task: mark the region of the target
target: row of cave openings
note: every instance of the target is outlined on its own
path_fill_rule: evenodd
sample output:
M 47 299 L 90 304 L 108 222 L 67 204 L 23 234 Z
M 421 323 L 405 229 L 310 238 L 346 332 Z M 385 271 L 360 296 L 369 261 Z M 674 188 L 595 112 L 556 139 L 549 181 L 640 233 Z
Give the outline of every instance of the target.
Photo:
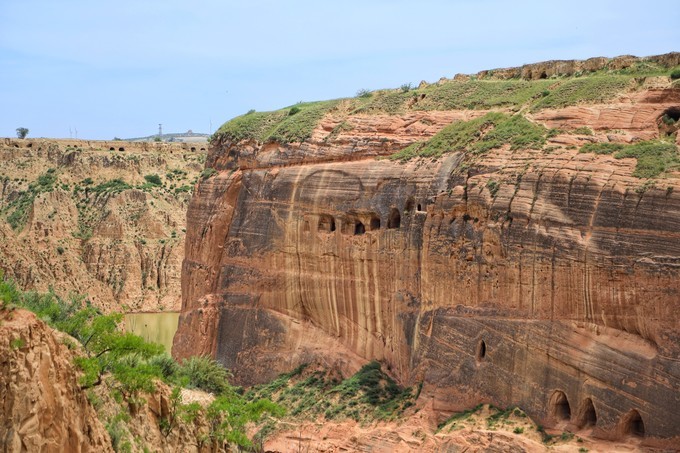
M 562 391 L 555 389 L 549 401 L 549 405 L 550 415 L 559 421 L 563 421 L 574 422 L 578 427 L 583 428 L 594 427 L 597 423 L 597 413 L 595 407 L 591 398 L 587 398 L 583 401 L 579 410 L 575 417 L 572 417 L 571 407 L 566 394 Z M 645 424 L 638 410 L 632 409 L 621 418 L 622 434 L 637 437 L 645 437 Z
M 566 394 L 560 390 L 555 390 L 552 395 L 549 401 L 549 407 L 550 415 L 559 421 L 573 422 L 577 426 L 583 429 L 596 426 L 597 422 L 597 413 L 593 402 L 591 398 L 587 398 L 583 401 L 579 410 L 575 417 L 572 417 L 572 413 L 570 404 Z M 644 422 L 638 410 L 632 409 L 621 419 L 622 429 L 623 434 L 640 438 L 645 436 L 645 427 Z M 486 357 L 487 353 L 487 346 L 485 340 L 479 340 L 476 350 L 476 360 L 479 365 Z
M 343 233 L 348 234 L 360 235 L 364 234 L 368 231 L 373 231 L 380 230 L 382 224 L 380 216 L 373 212 L 370 216 L 370 221 L 366 225 L 361 219 L 353 218 L 343 222 Z M 336 221 L 333 216 L 326 214 L 319 215 L 318 231 L 328 233 L 336 231 Z M 399 229 L 401 226 L 401 214 L 399 209 L 392 207 L 387 220 L 387 229 Z M 423 212 L 421 203 L 416 206 L 413 200 L 409 200 L 406 205 L 404 211 L 405 214 L 414 211 L 414 206 L 416 212 Z
M 124 147 L 120 147 L 119 146 L 118 151 L 122 152 L 126 151 Z M 192 147 L 190 148 L 191 152 L 196 152 L 197 148 L 196 147 Z M 109 151 L 115 151 L 116 149 L 115 147 L 111 146 L 109 149 Z M 203 147 L 200 148 L 201 152 L 207 150 Z

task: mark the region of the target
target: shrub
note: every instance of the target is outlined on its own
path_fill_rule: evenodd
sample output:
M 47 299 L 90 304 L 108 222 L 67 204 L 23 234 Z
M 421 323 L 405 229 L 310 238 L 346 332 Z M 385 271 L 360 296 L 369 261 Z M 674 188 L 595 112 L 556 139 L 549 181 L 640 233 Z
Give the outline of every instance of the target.
M 371 97 L 372 94 L 370 90 L 366 89 L 359 89 L 356 94 L 356 97 L 361 98 L 366 98 Z
M 149 175 L 145 175 L 144 178 L 149 184 L 156 186 L 161 186 L 162 182 L 158 174 L 150 174 Z
M 411 83 L 406 83 L 408 84 L 403 84 L 400 86 L 400 90 L 404 93 L 409 92 L 412 88 L 412 87 Z
M 680 68 L 674 70 L 670 73 L 670 77 L 672 80 L 676 80 L 680 79 Z
M 183 361 L 180 365 L 178 374 L 187 380 L 188 387 L 198 388 L 216 394 L 220 394 L 231 388 L 228 381 L 231 376 L 229 372 L 220 363 L 209 357 L 205 356 L 194 356 Z
M 289 111 L 288 115 L 291 116 L 295 115 L 295 114 L 300 112 L 301 111 L 300 107 L 296 106 L 293 106 Z
M 201 173 L 201 179 L 204 180 L 208 179 L 218 173 L 217 172 L 214 168 L 208 167 L 210 168 L 205 168 Z

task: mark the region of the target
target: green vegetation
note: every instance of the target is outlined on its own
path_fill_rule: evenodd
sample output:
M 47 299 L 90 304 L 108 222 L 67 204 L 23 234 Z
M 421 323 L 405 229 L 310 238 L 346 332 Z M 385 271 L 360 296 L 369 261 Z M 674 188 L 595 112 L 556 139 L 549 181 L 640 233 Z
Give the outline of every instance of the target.
M 460 151 L 481 154 L 509 143 L 511 149 L 525 148 L 540 149 L 545 143 L 547 131 L 543 126 L 533 124 L 521 115 L 508 115 L 496 112 L 492 112 L 473 120 L 456 122 L 444 128 L 428 141 L 414 144 L 392 155 L 390 159 L 403 161 L 416 157 L 438 157 L 447 152 Z
M 640 178 L 653 178 L 658 176 L 670 169 L 676 167 L 680 162 L 676 145 L 670 141 L 657 140 L 640 142 L 628 145 L 616 143 L 593 143 L 584 145 L 579 151 L 583 153 L 608 154 L 614 154 L 615 159 L 628 158 L 637 158 L 637 164 L 632 176 Z
M 618 143 L 608 143 L 589 143 L 582 146 L 579 151 L 581 153 L 592 153 L 600 155 L 605 154 L 611 154 L 615 152 L 619 151 L 623 149 L 625 145 Z
M 10 341 L 10 347 L 13 349 L 21 349 L 26 345 L 25 341 L 21 338 L 15 338 Z
M 73 337 L 80 344 L 74 364 L 82 371 L 80 383 L 82 389 L 87 389 L 88 400 L 94 405 L 102 406 L 101 398 L 92 390 L 104 388 L 120 406 L 118 412 L 104 421 L 116 451 L 126 451 L 130 446 L 126 426 L 137 407 L 145 403 L 142 395 L 155 392 L 155 383 L 161 381 L 173 386 L 170 402 L 170 413 L 159 421 L 159 429 L 166 437 L 180 422 L 191 423 L 200 415 L 207 421 L 209 428 L 206 439 L 215 447 L 222 447 L 226 442 L 246 447 L 253 445 L 245 431 L 246 424 L 257 421 L 265 413 L 278 417 L 284 414 L 283 408 L 266 399 L 244 397 L 228 383 L 229 373 L 218 363 L 206 357 L 195 357 L 179 363 L 164 353 L 162 346 L 144 341 L 141 337 L 123 331 L 120 326 L 122 314 L 103 315 L 82 297 L 73 295 L 68 299 L 63 299 L 53 293 L 22 292 L 12 281 L 2 279 L 0 274 L 0 309 L 24 308 L 33 312 L 48 325 Z M 215 393 L 217 398 L 205 409 L 196 404 L 181 404 L 180 389 L 184 385 Z M 13 348 L 18 349 L 25 345 L 20 338 L 11 342 Z
M 154 186 L 162 186 L 162 182 L 158 174 L 149 174 L 144 176 L 145 181 L 150 184 Z
M 274 141 L 282 143 L 302 142 L 310 137 L 319 120 L 332 108 L 336 105 L 338 101 L 323 101 L 321 102 L 299 103 L 293 107 L 271 112 L 252 112 L 233 119 L 222 126 L 216 134 L 235 142 L 243 140 L 255 140 L 259 142 L 267 142 Z
M 532 110 L 538 110 L 545 108 L 557 108 L 564 107 L 581 103 L 595 103 L 607 101 L 626 89 L 632 83 L 632 77 L 628 75 L 595 75 L 587 77 L 568 79 L 560 83 L 558 86 L 551 90 L 548 96 L 543 97 L 534 104 Z
M 54 169 L 48 169 L 46 173 L 38 177 L 36 181 L 29 184 L 27 190 L 20 192 L 18 196 L 5 207 L 2 211 L 13 230 L 21 230 L 26 224 L 30 210 L 36 197 L 41 194 L 54 190 L 57 180 L 56 174 Z
M 28 129 L 24 127 L 18 127 L 20 128 L 16 128 L 16 133 L 18 138 L 21 139 L 25 139 L 29 132 L 29 129 Z
M 200 175 L 200 179 L 204 180 L 209 178 L 217 174 L 217 170 L 211 167 L 208 167 L 203 170 Z
M 359 422 L 370 422 L 376 420 L 392 420 L 415 403 L 413 388 L 401 388 L 388 376 L 383 372 L 379 363 L 374 361 L 365 365 L 354 375 L 346 379 L 330 375 L 327 371 L 319 369 L 313 370 L 304 365 L 289 373 L 283 374 L 270 383 L 254 387 L 244 396 L 248 399 L 270 399 L 283 406 L 289 408 L 289 414 L 298 418 L 315 419 L 322 417 L 328 420 L 335 419 L 352 419 Z M 255 438 L 263 439 L 275 429 L 275 423 L 270 420 L 263 425 Z
M 589 74 L 578 73 L 571 76 L 552 77 L 545 80 L 527 80 L 517 79 L 501 80 L 489 78 L 481 80 L 471 77 L 467 80 L 454 80 L 417 87 L 406 84 L 397 89 L 372 91 L 365 89 L 358 90 L 354 98 L 348 99 L 296 104 L 292 107 L 270 112 L 249 112 L 226 123 L 215 133 L 215 137 L 222 137 L 230 141 L 255 140 L 262 143 L 273 141 L 284 143 L 302 142 L 308 139 L 322 117 L 331 111 L 341 102 L 345 115 L 366 114 L 397 114 L 412 111 L 471 109 L 491 109 L 508 108 L 516 112 L 525 109 L 535 111 L 546 108 L 556 108 L 585 103 L 595 103 L 607 101 L 628 90 L 638 87 L 643 77 L 667 74 L 668 70 L 654 63 L 638 62 L 629 68 L 618 70 L 605 69 Z
M 670 78 L 673 80 L 677 80 L 680 79 L 680 68 L 676 68 L 678 69 L 674 69 L 670 74 Z

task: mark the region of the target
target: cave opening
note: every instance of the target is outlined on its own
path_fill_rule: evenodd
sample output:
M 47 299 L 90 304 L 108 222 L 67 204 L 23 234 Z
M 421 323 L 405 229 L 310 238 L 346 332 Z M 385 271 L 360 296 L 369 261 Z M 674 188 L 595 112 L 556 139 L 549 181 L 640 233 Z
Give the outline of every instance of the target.
M 478 344 L 476 356 L 478 362 L 483 360 L 485 357 L 487 352 L 487 348 L 486 344 L 484 340 L 480 340 Z
M 115 151 L 115 148 L 114 147 L 110 147 L 109 150 L 110 151 Z
M 371 231 L 375 230 L 379 230 L 381 226 L 381 222 L 380 218 L 376 217 L 372 217 L 370 223 L 370 229 Z
M 327 232 L 327 233 L 334 232 L 336 229 L 335 220 L 333 216 L 329 215 L 321 215 L 319 218 L 318 231 Z
M 394 208 L 392 208 L 390 212 L 390 215 L 388 221 L 388 228 L 391 229 L 400 228 L 400 214 L 398 209 Z
M 195 152 L 196 150 L 196 148 L 194 147 L 192 147 L 190 148 L 191 152 Z
M 578 426 L 584 428 L 584 427 L 595 426 L 597 423 L 597 415 L 591 398 L 586 398 L 582 406 L 581 413 L 580 418 L 579 416 Z
M 119 146 L 118 151 L 125 151 L 125 148 L 124 147 L 120 147 Z
M 419 204 L 417 206 L 417 211 L 420 211 L 418 212 L 422 211 L 422 206 L 423 205 Z
M 414 200 L 411 198 L 407 200 L 404 210 L 405 214 L 407 214 L 413 211 L 414 209 Z
M 548 77 L 546 72 L 544 71 L 540 74 L 539 79 L 547 79 Z
M 659 133 L 665 135 L 670 136 L 677 132 L 680 128 L 680 107 L 670 107 L 664 111 L 662 115 L 658 118 Z
M 556 419 L 561 420 L 569 420 L 571 417 L 571 411 L 569 402 L 565 393 L 558 390 L 553 393 L 550 404 L 551 408 L 552 414 Z
M 644 437 L 645 433 L 645 426 L 640 414 L 637 410 L 633 410 L 626 415 L 624 422 L 624 433 L 636 437 Z
M 365 233 L 366 231 L 364 224 L 360 221 L 356 221 L 355 223 L 354 234 L 357 235 L 361 235 Z

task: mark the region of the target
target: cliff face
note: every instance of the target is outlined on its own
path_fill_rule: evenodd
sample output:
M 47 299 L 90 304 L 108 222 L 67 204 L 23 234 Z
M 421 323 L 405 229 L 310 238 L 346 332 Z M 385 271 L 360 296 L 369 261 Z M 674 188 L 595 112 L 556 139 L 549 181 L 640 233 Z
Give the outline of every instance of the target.
M 72 357 L 66 346 L 57 340 L 50 329 L 31 313 L 21 310 L 0 310 L 0 407 L 2 411 L 0 430 L 0 447 L 7 452 L 43 451 L 48 452 L 68 451 L 73 452 L 103 451 L 112 453 L 109 437 L 83 392 L 79 387 L 76 373 L 71 364 Z
M 361 359 L 379 359 L 404 384 L 424 383 L 424 390 L 441 410 L 463 409 L 484 401 L 503 406 L 519 405 L 542 423 L 589 427 L 602 437 L 642 436 L 648 444 L 670 445 L 680 437 L 680 365 L 680 286 L 680 237 L 675 226 L 680 215 L 680 174 L 673 169 L 677 158 L 676 135 L 663 138 L 672 151 L 661 171 L 644 180 L 638 177 L 647 157 L 629 158 L 579 150 L 586 143 L 628 144 L 673 135 L 674 119 L 680 111 L 680 90 L 666 76 L 623 83 L 607 100 L 592 98 L 549 104 L 570 80 L 548 80 L 547 90 L 512 105 L 451 109 L 423 108 L 442 90 L 461 92 L 479 82 L 451 82 L 407 94 L 399 108 L 382 113 L 371 107 L 393 95 L 377 94 L 362 107 L 337 103 L 321 114 L 309 135 L 299 142 L 285 144 L 226 132 L 214 144 L 207 162 L 218 174 L 200 183 L 189 207 L 185 261 L 183 265 L 183 309 L 173 351 L 178 356 L 210 352 L 229 367 L 241 383 L 261 382 L 316 357 L 352 370 Z M 511 140 L 511 128 L 483 119 L 489 109 L 514 114 L 546 133 L 541 145 Z M 413 145 L 424 155 L 444 140 L 460 140 L 447 126 L 479 124 L 462 145 L 406 160 L 380 158 Z M 473 147 L 494 136 L 497 141 L 483 152 Z M 287 120 L 269 136 L 281 135 Z
M 0 145 L 0 158 L 4 165 L 0 172 L 0 270 L 26 288 L 44 291 L 51 287 L 62 293 L 76 292 L 88 295 L 94 304 L 106 311 L 141 311 L 178 310 L 180 305 L 180 276 L 184 245 L 185 214 L 192 190 L 202 168 L 206 153 L 195 145 L 115 142 L 91 142 L 72 140 L 5 140 Z M 148 182 L 144 176 L 157 175 L 159 179 Z

